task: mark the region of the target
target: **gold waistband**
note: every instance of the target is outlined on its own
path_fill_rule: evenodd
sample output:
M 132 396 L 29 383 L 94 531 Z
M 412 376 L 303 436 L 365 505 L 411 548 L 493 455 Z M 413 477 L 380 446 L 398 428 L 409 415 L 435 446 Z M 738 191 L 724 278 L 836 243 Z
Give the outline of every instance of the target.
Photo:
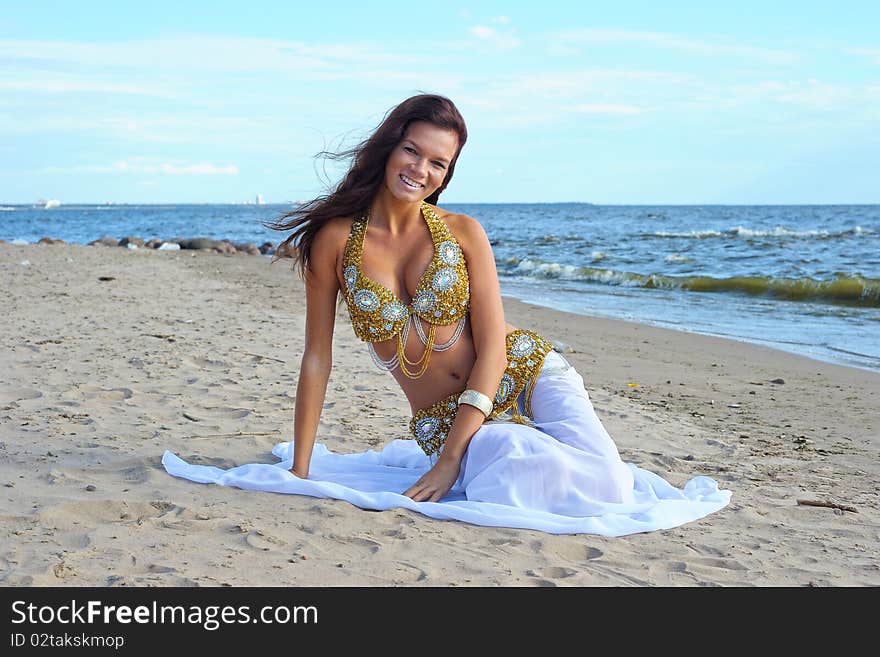
M 531 416 L 530 399 L 534 382 L 546 356 L 553 348 L 551 343 L 536 333 L 525 329 L 518 329 L 506 337 L 508 363 L 493 400 L 493 410 L 487 420 L 497 419 L 510 412 L 510 419 L 515 422 L 526 424 Z M 430 456 L 440 451 L 457 413 L 459 391 L 417 412 L 410 421 L 410 433 L 426 454 Z M 519 411 L 517 399 L 524 390 L 526 395 L 524 408 L 526 418 Z

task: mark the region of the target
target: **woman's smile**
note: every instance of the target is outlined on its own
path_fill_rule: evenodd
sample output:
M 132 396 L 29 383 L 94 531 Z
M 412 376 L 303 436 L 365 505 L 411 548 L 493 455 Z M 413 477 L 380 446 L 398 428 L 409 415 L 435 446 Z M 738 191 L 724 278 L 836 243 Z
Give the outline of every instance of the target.
M 400 174 L 399 178 L 406 186 L 412 189 L 417 190 L 424 188 L 424 185 L 412 179 L 403 174 Z

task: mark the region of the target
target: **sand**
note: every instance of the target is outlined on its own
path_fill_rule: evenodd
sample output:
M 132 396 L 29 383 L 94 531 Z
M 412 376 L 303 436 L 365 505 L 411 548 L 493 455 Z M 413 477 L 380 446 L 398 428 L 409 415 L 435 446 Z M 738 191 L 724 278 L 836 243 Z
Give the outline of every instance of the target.
M 566 354 L 584 376 L 598 414 L 616 440 L 623 457 L 680 485 L 693 475 L 710 475 L 734 495 L 724 510 L 675 529 L 615 538 L 484 527 L 431 519 L 409 511 L 368 512 L 341 501 L 243 491 L 169 477 L 159 463 L 165 448 L 192 462 L 228 467 L 248 462 L 276 462 L 269 451 L 276 442 L 290 439 L 304 324 L 304 289 L 288 262 L 257 256 L 64 245 L 1 245 L 0 268 L 5 311 L 0 316 L 0 488 L 3 497 L 0 581 L 5 586 L 751 586 L 879 586 L 880 374 L 825 363 L 750 344 L 624 322 L 566 314 L 505 299 L 508 320 L 568 344 L 575 352 Z M 363 451 L 406 436 L 407 404 L 390 375 L 378 372 L 353 334 L 343 307 L 337 317 L 334 363 L 318 439 L 340 452 Z

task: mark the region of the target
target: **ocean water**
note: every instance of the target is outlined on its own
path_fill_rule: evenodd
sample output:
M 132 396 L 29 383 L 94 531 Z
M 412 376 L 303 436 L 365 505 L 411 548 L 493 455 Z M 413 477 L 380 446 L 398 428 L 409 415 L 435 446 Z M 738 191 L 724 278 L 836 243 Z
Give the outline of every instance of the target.
M 880 206 L 604 206 L 575 204 L 442 204 L 446 208 L 471 215 L 481 221 L 493 245 L 503 293 L 528 302 L 581 314 L 618 318 L 763 344 L 830 362 L 880 371 Z M 33 243 L 46 236 L 83 244 L 104 236 L 153 238 L 208 237 L 238 242 L 277 243 L 283 236 L 260 225 L 282 214 L 289 206 L 259 205 L 64 205 L 50 209 L 21 206 L 0 206 L 0 239 Z

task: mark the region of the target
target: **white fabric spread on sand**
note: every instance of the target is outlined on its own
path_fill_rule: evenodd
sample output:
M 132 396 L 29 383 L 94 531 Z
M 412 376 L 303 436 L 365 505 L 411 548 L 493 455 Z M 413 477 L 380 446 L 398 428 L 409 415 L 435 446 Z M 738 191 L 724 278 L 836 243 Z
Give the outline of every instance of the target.
M 680 490 L 657 475 L 621 460 L 616 446 L 596 416 L 580 376 L 572 367 L 561 372 L 564 359 L 552 352 L 547 357 L 548 370 L 541 373 L 535 385 L 531 401 L 536 428 L 502 421 L 485 423 L 474 435 L 463 460 L 460 475 L 448 495 L 441 502 L 416 502 L 402 494 L 431 467 L 431 462 L 414 440 L 393 440 L 380 451 L 345 454 L 333 453 L 320 443 L 315 444 L 307 481 L 288 472 L 292 464 L 292 443 L 278 443 L 272 453 L 281 460 L 274 464 L 248 464 L 225 470 L 212 466 L 192 465 L 166 450 L 161 461 L 169 474 L 201 483 L 211 483 L 253 490 L 345 500 L 364 509 L 406 508 L 437 519 L 458 520 L 480 525 L 534 529 L 554 534 L 585 533 L 614 536 L 672 528 L 703 517 L 728 505 L 731 494 L 709 477 L 695 476 Z

